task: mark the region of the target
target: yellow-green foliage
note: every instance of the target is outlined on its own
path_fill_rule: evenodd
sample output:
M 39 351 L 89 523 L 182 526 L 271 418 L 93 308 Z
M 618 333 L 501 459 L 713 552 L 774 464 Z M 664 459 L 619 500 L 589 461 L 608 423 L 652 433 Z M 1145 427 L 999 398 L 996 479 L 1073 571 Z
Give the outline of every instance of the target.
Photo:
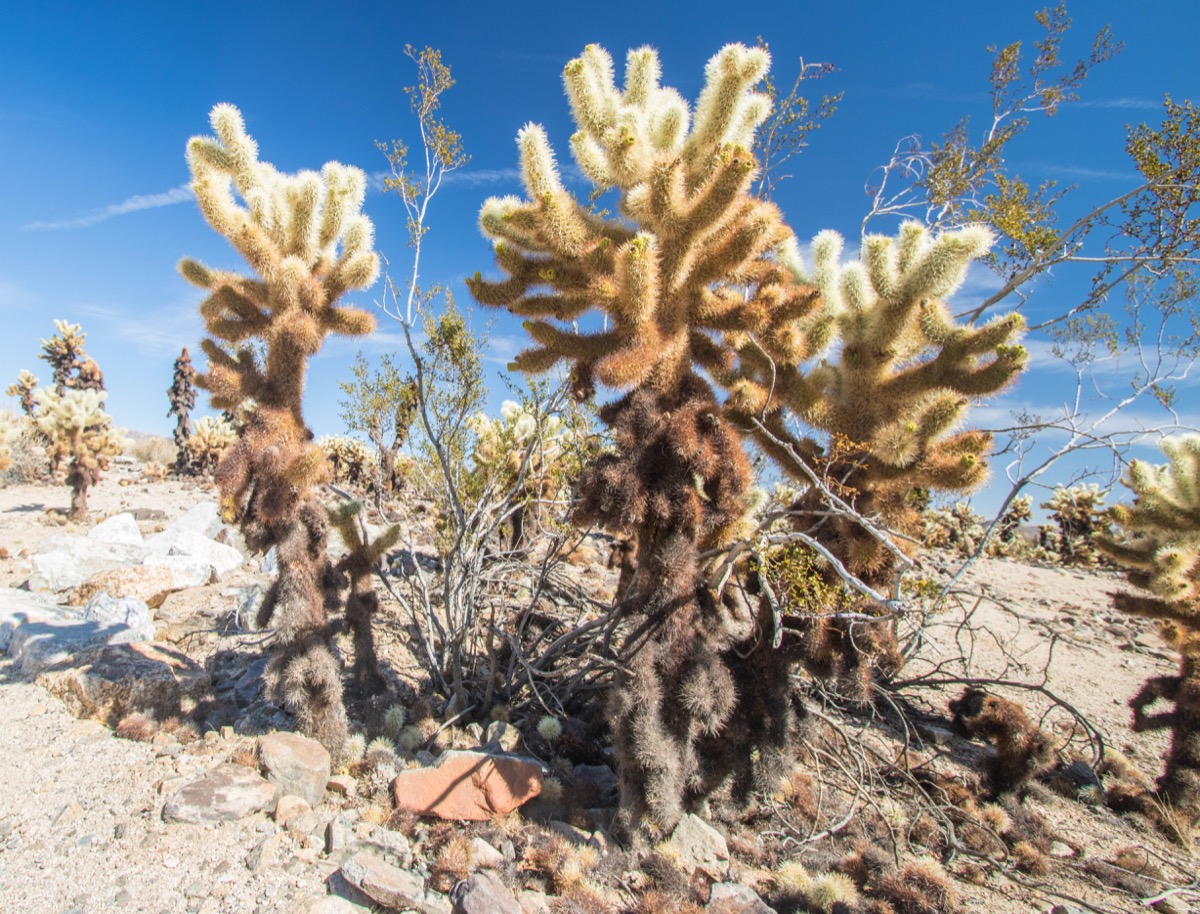
M 237 440 L 236 431 L 223 417 L 203 417 L 197 420 L 184 444 L 184 450 L 188 456 L 188 465 L 201 475 L 212 475 L 224 454 Z
M 1171 802 L 1193 815 L 1200 812 L 1200 434 L 1163 440 L 1162 447 L 1170 463 L 1158 467 L 1135 459 L 1124 482 L 1135 493 L 1134 503 L 1116 505 L 1108 514 L 1121 536 L 1102 534 L 1097 538 L 1097 547 L 1126 570 L 1127 578 L 1138 592 L 1116 594 L 1113 601 L 1119 610 L 1161 621 L 1167 641 L 1181 654 L 1180 673 L 1176 676 L 1151 678 L 1133 702 L 1136 729 L 1172 729 L 1173 737 L 1165 774 L 1160 784 Z M 1174 711 L 1147 715 L 1144 709 L 1159 699 L 1174 703 Z
M 809 336 L 840 345 L 814 368 L 797 361 L 767 360 L 753 336 L 739 346 L 739 378 L 735 383 L 730 405 L 744 417 L 758 417 L 772 433 L 827 474 L 861 513 L 878 516 L 888 526 L 914 535 L 919 518 L 909 496 L 914 488 L 959 492 L 975 488 L 985 480 L 989 435 L 971 431 L 955 432 L 973 399 L 1002 390 L 1024 368 L 1028 354 L 1016 341 L 1024 326 L 1019 314 L 1006 315 L 977 328 L 956 322 L 945 300 L 961 285 L 971 262 L 987 252 L 992 236 L 984 227 L 972 227 L 934 237 L 920 225 L 907 222 L 896 237 L 868 236 L 859 262 L 840 263 L 843 241 L 835 232 L 822 232 L 813 240 L 811 271 L 805 268 L 793 243 L 782 257 L 799 282 L 812 283 L 819 290 L 828 327 L 814 335 L 814 317 L 806 318 Z M 892 561 L 883 546 L 852 519 L 823 521 L 819 537 L 851 570 L 868 580 L 885 580 Z M 803 481 L 804 477 L 784 448 L 762 435 L 759 439 L 785 470 Z M 816 439 L 797 438 L 786 427 L 789 413 L 819 434 Z M 812 492 L 807 507 L 823 512 L 824 496 Z M 807 528 L 813 519 L 803 516 L 799 522 Z
M 123 431 L 113 427 L 111 417 L 102 409 L 107 393 L 93 389 L 72 389 L 61 395 L 52 389 L 37 390 L 36 424 L 49 441 L 50 456 L 56 464 L 69 459 L 67 479 L 73 490 L 70 516 L 74 519 L 83 519 L 87 512 L 87 490 L 99 480 L 102 471 L 108 467 L 111 458 L 121 453 L 127 443 Z
M 225 103 L 212 109 L 210 120 L 216 137 L 193 137 L 186 145 L 194 192 L 205 219 L 247 260 L 252 276 L 212 269 L 186 258 L 179 267 L 186 280 L 210 293 L 199 307 L 209 336 L 201 343 L 210 367 L 196 382 L 211 393 L 214 407 L 233 411 L 249 399 L 256 403 L 232 448 L 224 455 L 216 472 L 224 518 L 238 521 L 249 546 L 261 551 L 278 546 L 280 575 L 259 610 L 259 625 L 275 620 L 275 655 L 267 671 L 276 697 L 298 716 L 302 728 L 338 756 L 348 736 L 339 669 L 330 647 L 323 588 L 330 568 L 324 549 L 328 522 L 311 489 L 327 475 L 327 460 L 304 422 L 301 402 L 308 359 L 319 351 L 327 334 L 361 336 L 373 330 L 374 318 L 366 311 L 337 304 L 346 292 L 371 286 L 379 272 L 371 222 L 361 211 L 367 183 L 362 171 L 330 161 L 320 172 L 281 173 L 258 157 L 258 146 L 247 134 L 239 110 Z

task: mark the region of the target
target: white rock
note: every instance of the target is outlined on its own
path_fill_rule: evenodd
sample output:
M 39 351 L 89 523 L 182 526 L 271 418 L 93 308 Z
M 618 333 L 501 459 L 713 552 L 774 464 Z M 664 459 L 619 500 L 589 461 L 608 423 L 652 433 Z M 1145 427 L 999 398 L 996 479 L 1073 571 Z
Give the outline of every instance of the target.
M 221 529 L 223 525 L 217 503 L 212 502 L 203 502 L 193 506 L 189 510 L 169 524 L 167 529 L 179 532 L 194 532 L 209 538 L 214 537 Z
M 31 676 L 54 664 L 63 662 L 73 655 L 87 649 L 107 644 L 118 644 L 144 640 L 141 633 L 124 625 L 114 624 L 104 625 L 94 621 L 84 621 L 81 616 L 72 617 L 58 618 L 20 624 L 13 633 L 8 648 L 8 655 L 13 658 L 20 673 L 27 676 Z
M 276 573 L 278 569 L 278 554 L 276 546 L 272 546 L 260 561 L 260 571 L 265 574 L 271 575 Z
M 102 563 L 90 562 L 74 554 L 64 551 L 52 551 L 33 555 L 32 560 L 33 572 L 29 580 L 30 588 L 41 591 L 59 592 L 76 588 L 95 573 L 120 566 L 117 562 Z
M 84 610 L 83 619 L 106 625 L 126 625 L 138 635 L 127 640 L 154 640 L 154 627 L 149 608 L 144 601 L 131 597 L 115 598 L 102 591 L 91 598 Z
M 78 610 L 59 606 L 48 595 L 10 588 L 1 588 L 0 593 L 0 650 L 7 651 L 11 642 L 13 634 L 20 625 L 29 622 L 37 622 L 49 619 L 78 618 L 79 614 Z
M 173 585 L 180 589 L 206 585 L 213 580 L 213 567 L 206 559 L 183 555 L 153 554 L 145 559 L 144 565 L 165 567 L 170 570 Z
M 729 855 L 726 841 L 723 835 L 702 819 L 689 813 L 681 818 L 667 844 L 678 853 L 685 871 L 700 869 L 716 879 L 723 878 L 729 869 Z
M 101 522 L 87 534 L 87 538 L 92 541 L 109 545 L 128 546 L 139 547 L 143 545 L 143 537 L 132 514 L 127 512 L 115 515 Z
M 211 565 L 218 580 L 229 573 L 241 567 L 244 559 L 241 553 L 235 548 L 218 543 L 199 534 L 187 531 L 179 533 L 168 554 L 188 556 L 203 559 Z

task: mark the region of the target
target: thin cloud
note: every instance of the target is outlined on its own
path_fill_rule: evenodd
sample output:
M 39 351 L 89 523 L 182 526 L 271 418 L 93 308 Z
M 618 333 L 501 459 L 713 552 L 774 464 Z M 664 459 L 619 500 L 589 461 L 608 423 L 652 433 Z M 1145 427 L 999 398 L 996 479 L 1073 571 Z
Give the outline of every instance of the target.
M 1070 178 L 1082 180 L 1113 181 L 1128 181 L 1137 179 L 1137 175 L 1131 171 L 1095 168 L 1077 165 L 1066 165 L 1036 162 L 1032 163 L 1029 167 L 1051 175 L 1059 175 Z
M 51 230 L 89 227 L 116 217 L 139 211 L 164 207 L 192 200 L 194 196 L 189 184 L 182 184 L 163 193 L 135 195 L 119 203 L 110 205 L 70 219 L 55 221 L 35 221 L 25 226 L 26 230 Z
M 1151 110 L 1160 108 L 1163 100 L 1142 97 L 1130 96 L 1128 97 L 1119 97 L 1081 100 L 1073 104 L 1083 108 L 1120 109 Z

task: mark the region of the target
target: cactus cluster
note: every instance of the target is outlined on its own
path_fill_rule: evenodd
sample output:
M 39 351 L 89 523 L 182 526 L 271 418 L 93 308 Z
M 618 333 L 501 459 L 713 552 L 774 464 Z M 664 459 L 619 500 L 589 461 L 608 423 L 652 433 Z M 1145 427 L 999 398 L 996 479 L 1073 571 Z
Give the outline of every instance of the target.
M 579 473 L 576 429 L 569 427 L 559 414 L 540 415 L 535 410 L 514 401 L 504 401 L 497 419 L 481 413 L 467 420 L 475 436 L 470 483 L 479 486 L 498 485 L 507 491 L 520 482 L 518 501 L 508 521 L 508 549 L 513 550 L 525 549 L 531 536 L 527 528 L 531 517 L 537 521 L 541 506 L 557 497 L 564 485 Z
M 188 350 L 185 346 L 179 357 L 175 360 L 172 386 L 167 391 L 170 407 L 167 416 L 176 415 L 176 427 L 174 431 L 174 440 L 177 450 L 175 472 L 180 475 L 189 475 L 198 472 L 198 468 L 192 464 L 188 444 L 192 431 L 190 420 L 190 412 L 195 406 L 196 400 L 195 379 L 196 375 Z
M 1135 459 L 1124 481 L 1134 494 L 1133 504 L 1117 504 L 1108 514 L 1120 535 L 1102 533 L 1095 542 L 1103 553 L 1123 568 L 1134 591 L 1114 595 L 1116 608 L 1133 615 L 1160 621 L 1165 639 L 1181 655 L 1178 675 L 1150 678 L 1132 702 L 1135 730 L 1171 729 L 1172 741 L 1160 787 L 1168 800 L 1191 817 L 1200 814 L 1200 435 L 1190 435 L 1164 440 L 1162 447 L 1169 463 L 1156 466 Z M 1173 710 L 1147 714 L 1147 709 L 1157 701 L 1173 702 Z
M 237 434 L 232 426 L 222 417 L 202 417 L 196 421 L 183 447 L 189 473 L 207 477 L 213 477 L 222 458 L 237 440 Z
M 251 549 L 278 548 L 280 572 L 264 599 L 258 618 L 261 627 L 273 622 L 276 648 L 267 672 L 276 697 L 298 717 L 302 729 L 339 755 L 348 736 L 339 666 L 332 649 L 326 607 L 330 563 L 325 553 L 328 521 L 312 490 L 327 476 L 327 462 L 304 421 L 301 402 L 307 365 L 329 334 L 361 336 L 373 330 L 374 318 L 365 311 L 336 304 L 347 292 L 371 286 L 379 272 L 371 221 L 360 212 L 367 185 L 363 172 L 331 161 L 320 171 L 286 175 L 261 160 L 237 108 L 226 104 L 214 107 L 210 120 L 216 137 L 193 137 L 186 148 L 194 189 L 203 216 L 246 259 L 254 276 L 215 270 L 187 258 L 179 264 L 184 278 L 210 293 L 199 307 L 209 335 L 202 343 L 210 368 L 196 382 L 210 392 L 214 408 L 233 410 L 251 398 L 256 405 L 215 472 L 225 519 L 237 522 Z
M 1056 527 L 1043 527 L 1041 534 L 1041 545 L 1049 551 L 1058 555 L 1061 562 L 1068 565 L 1095 565 L 1101 557 L 1097 547 L 1097 537 L 1107 533 L 1109 522 L 1105 507 L 1104 493 L 1097 484 L 1078 484 L 1067 487 L 1059 486 L 1055 488 L 1049 500 L 1040 505 L 1049 511 Z
M 379 469 L 378 459 L 373 449 L 359 439 L 346 436 L 323 436 L 317 440 L 316 444 L 325 454 L 329 462 L 332 481 L 366 489 L 374 486 Z
M 36 424 L 49 442 L 51 460 L 56 466 L 68 460 L 66 482 L 73 488 L 69 517 L 73 520 L 83 520 L 87 514 L 87 496 L 89 488 L 99 481 L 102 471 L 107 468 L 112 457 L 120 453 L 127 443 L 123 431 L 113 427 L 111 418 L 103 409 L 106 392 L 94 389 L 70 389 L 61 394 L 52 389 L 44 388 L 36 392 Z

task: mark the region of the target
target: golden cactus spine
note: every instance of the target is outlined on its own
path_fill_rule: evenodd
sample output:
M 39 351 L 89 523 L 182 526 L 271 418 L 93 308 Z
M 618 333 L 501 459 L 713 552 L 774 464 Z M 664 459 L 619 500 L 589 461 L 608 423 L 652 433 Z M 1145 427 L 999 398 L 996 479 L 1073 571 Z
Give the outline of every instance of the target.
M 210 368 L 197 382 L 210 392 L 214 408 L 234 410 L 249 399 L 256 404 L 233 447 L 223 457 L 216 473 L 225 518 L 237 521 L 249 545 L 258 551 L 278 547 L 280 571 L 259 612 L 260 627 L 273 621 L 277 645 L 268 672 L 278 699 L 299 718 L 301 728 L 339 755 L 348 736 L 339 668 L 331 649 L 324 590 L 330 566 L 324 550 L 328 522 L 312 491 L 328 472 L 326 462 L 302 416 L 302 395 L 307 363 L 330 333 L 361 337 L 375 327 L 370 313 L 337 304 L 347 292 L 371 286 L 379 271 L 371 221 L 360 212 L 367 183 L 362 171 L 330 161 L 322 170 L 286 175 L 259 159 L 257 146 L 246 132 L 240 112 L 232 105 L 217 105 L 209 118 L 216 137 L 193 137 L 186 148 L 195 194 L 204 217 L 247 260 L 252 276 L 211 269 L 189 258 L 179 264 L 184 278 L 210 293 L 199 307 L 209 335 L 202 343 Z M 249 344 L 256 340 L 266 348 L 261 364 Z
M 750 193 L 757 166 L 750 152 L 756 130 L 770 113 L 769 99 L 754 89 L 770 67 L 766 50 L 729 44 L 710 60 L 694 113 L 676 90 L 660 85 L 659 56 L 647 47 L 628 53 L 623 88 L 615 86 L 612 58 L 594 44 L 564 69 L 564 83 L 578 129 L 570 143 L 576 162 L 599 190 L 616 190 L 622 220 L 598 218 L 563 185 L 545 129 L 530 123 L 517 137 L 526 198 L 490 198 L 480 212 L 480 225 L 506 278 L 492 282 L 477 275 L 468 283 L 477 300 L 522 316 L 536 345 L 516 356 L 515 369 L 540 374 L 566 361 L 578 395 L 589 396 L 597 381 L 625 394 L 599 413 L 615 434 L 617 452 L 594 459 L 582 473 L 580 521 L 596 523 L 636 541 L 634 583 L 624 602 L 645 621 L 625 648 L 625 669 L 612 690 L 610 714 L 621 777 L 623 818 L 630 829 L 668 830 L 691 805 L 738 777 L 748 779 L 755 740 L 772 727 L 734 722 L 739 676 L 721 657 L 730 637 L 699 567 L 699 551 L 723 542 L 745 512 L 750 474 L 739 434 L 725 418 L 704 373 L 720 378 L 733 366 L 728 335 L 755 333 L 771 357 L 786 361 L 808 356 L 803 337 L 775 331 L 812 311 L 815 290 L 797 282 L 772 254 L 790 235 L 777 208 Z M 591 312 L 603 315 L 606 330 L 582 333 L 571 324 Z
M 1118 504 L 1108 514 L 1119 535 L 1101 534 L 1095 541 L 1102 552 L 1125 569 L 1128 581 L 1136 590 L 1114 595 L 1114 605 L 1123 612 L 1160 621 L 1165 640 L 1180 654 L 1178 675 L 1152 677 L 1132 701 L 1135 730 L 1169 729 L 1173 736 L 1160 789 L 1173 806 L 1190 816 L 1200 815 L 1200 435 L 1188 435 L 1164 440 L 1161 446 L 1169 462 L 1158 467 L 1139 460 L 1132 461 L 1124 483 L 1135 493 L 1132 504 Z M 1174 704 L 1171 710 L 1147 714 L 1147 709 L 1159 700 Z

